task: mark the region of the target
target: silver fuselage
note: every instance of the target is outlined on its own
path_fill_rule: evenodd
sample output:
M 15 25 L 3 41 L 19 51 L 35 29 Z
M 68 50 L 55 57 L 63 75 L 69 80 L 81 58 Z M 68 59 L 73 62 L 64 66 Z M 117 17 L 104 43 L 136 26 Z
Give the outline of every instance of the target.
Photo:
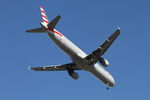
M 70 56 L 73 61 L 74 64 L 75 62 L 76 66 L 76 67 L 80 68 L 91 73 L 95 76 L 105 84 L 111 87 L 112 87 L 116 84 L 115 83 L 114 79 L 110 73 L 109 73 L 102 67 L 97 63 L 92 65 L 88 65 L 84 60 L 83 58 L 84 58 L 88 55 L 84 52 L 78 47 L 74 44 L 72 42 L 59 32 L 55 30 L 54 31 L 50 30 L 47 29 L 46 32 L 47 30 L 48 35 L 58 47 L 62 50 L 68 55 Z M 58 32 L 59 34 L 56 33 Z

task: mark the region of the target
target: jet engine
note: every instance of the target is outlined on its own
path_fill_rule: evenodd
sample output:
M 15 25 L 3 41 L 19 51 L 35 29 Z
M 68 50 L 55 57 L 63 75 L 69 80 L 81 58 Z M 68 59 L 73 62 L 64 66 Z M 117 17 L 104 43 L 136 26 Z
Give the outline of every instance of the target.
M 99 61 L 104 67 L 108 67 L 109 65 L 109 63 L 107 59 L 100 57 L 99 56 Z
M 68 74 L 75 80 L 79 79 L 79 77 L 78 73 L 74 72 L 74 70 L 68 70 Z

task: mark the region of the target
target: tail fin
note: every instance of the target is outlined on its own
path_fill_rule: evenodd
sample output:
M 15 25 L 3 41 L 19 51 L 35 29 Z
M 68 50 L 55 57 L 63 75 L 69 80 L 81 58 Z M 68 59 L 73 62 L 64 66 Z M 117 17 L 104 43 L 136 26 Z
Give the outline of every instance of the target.
M 49 22 L 45 12 L 43 8 L 41 7 L 43 6 L 40 6 L 40 10 L 42 15 L 43 22 L 41 22 L 45 25 L 48 25 Z
M 45 33 L 46 31 L 44 30 L 48 28 L 52 30 L 53 30 L 57 24 L 61 17 L 60 15 L 56 16 L 51 22 L 49 22 L 45 12 L 43 8 L 41 7 L 43 6 L 40 6 L 40 10 L 42 15 L 42 20 L 44 21 L 40 23 L 42 27 L 28 30 L 25 32 L 36 33 Z
M 60 15 L 56 16 L 51 22 L 48 21 L 48 17 L 47 17 L 45 12 L 42 6 L 40 6 L 40 10 L 42 15 L 43 22 L 41 22 L 41 24 L 51 29 L 54 29 L 61 17 Z

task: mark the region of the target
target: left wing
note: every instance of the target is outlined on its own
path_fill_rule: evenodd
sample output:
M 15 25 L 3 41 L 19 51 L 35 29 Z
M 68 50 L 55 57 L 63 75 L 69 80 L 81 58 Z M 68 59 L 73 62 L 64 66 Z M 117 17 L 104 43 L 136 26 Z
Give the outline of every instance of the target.
M 77 68 L 74 63 L 68 63 L 70 64 L 59 65 L 47 66 L 39 67 L 35 67 L 33 68 L 29 67 L 29 69 L 37 71 L 63 71 L 71 69 L 74 70 L 82 70 L 78 68 Z

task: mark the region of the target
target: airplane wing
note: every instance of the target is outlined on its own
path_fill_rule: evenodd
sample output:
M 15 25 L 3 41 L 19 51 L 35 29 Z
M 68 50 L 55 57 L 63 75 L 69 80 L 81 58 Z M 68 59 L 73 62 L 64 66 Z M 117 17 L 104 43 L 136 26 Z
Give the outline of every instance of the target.
M 120 29 L 118 28 L 105 42 L 99 47 L 99 51 L 101 51 L 100 54 L 101 57 L 107 50 L 115 40 L 119 35 L 120 33 Z
M 87 56 L 85 58 L 87 61 L 91 60 L 93 61 L 89 63 L 93 63 L 92 64 L 97 62 L 100 56 L 102 56 L 107 50 L 116 39 L 119 35 L 120 33 L 120 28 L 119 28 L 105 41 L 101 46 L 97 47 L 99 48 L 97 49 Z
M 64 71 L 69 69 L 78 70 L 82 70 L 74 66 L 76 65 L 73 63 L 68 63 L 70 64 L 59 65 L 47 66 L 39 67 L 35 67 L 33 68 L 29 67 L 29 69 L 37 71 Z

